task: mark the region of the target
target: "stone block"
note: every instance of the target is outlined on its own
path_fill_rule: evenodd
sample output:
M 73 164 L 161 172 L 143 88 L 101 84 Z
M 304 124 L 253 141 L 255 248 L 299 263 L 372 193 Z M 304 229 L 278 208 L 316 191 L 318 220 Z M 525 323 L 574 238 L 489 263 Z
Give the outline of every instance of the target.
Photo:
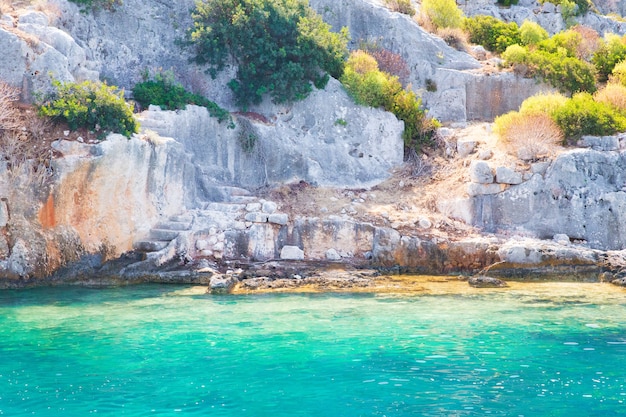
M 523 179 L 521 173 L 517 172 L 510 168 L 502 166 L 496 168 L 496 182 L 502 184 L 510 184 L 514 185 L 522 183 Z
M 268 214 L 259 212 L 250 212 L 252 213 L 247 213 L 245 216 L 245 220 L 249 222 L 256 223 L 266 223 L 268 220 Z
M 273 213 L 268 216 L 268 222 L 271 223 L 282 225 L 286 225 L 288 222 L 288 215 L 285 213 Z
M 601 137 L 595 136 L 583 136 L 578 142 L 578 146 L 583 147 L 589 147 L 595 150 L 602 151 L 616 151 L 620 149 L 620 142 L 618 136 L 605 136 Z
M 246 206 L 246 211 L 249 212 L 254 212 L 261 211 L 262 207 L 261 203 L 255 202 L 257 203 L 248 203 Z
M 338 261 L 342 259 L 340 254 L 333 248 L 326 250 L 325 255 L 326 259 L 330 261 Z
M 486 162 L 482 161 L 473 161 L 470 165 L 470 178 L 473 183 L 484 184 L 490 184 L 494 182 L 494 178 L 493 173 L 490 166 Z
M 304 251 L 296 246 L 290 246 L 286 245 L 281 249 L 280 258 L 283 260 L 304 260 Z
M 7 203 L 5 200 L 0 200 L 0 227 L 6 227 L 8 223 L 10 218 Z
M 459 140 L 457 143 L 457 152 L 459 156 L 463 158 L 468 156 L 472 153 L 474 152 L 477 142 L 473 140 Z
M 265 213 L 271 214 L 275 212 L 277 209 L 277 205 L 275 202 L 271 201 L 265 201 L 262 206 L 262 211 Z
M 490 184 L 486 184 L 470 183 L 467 188 L 467 192 L 469 196 L 474 196 L 485 195 L 496 194 L 502 191 L 503 189 L 502 185 L 494 183 Z

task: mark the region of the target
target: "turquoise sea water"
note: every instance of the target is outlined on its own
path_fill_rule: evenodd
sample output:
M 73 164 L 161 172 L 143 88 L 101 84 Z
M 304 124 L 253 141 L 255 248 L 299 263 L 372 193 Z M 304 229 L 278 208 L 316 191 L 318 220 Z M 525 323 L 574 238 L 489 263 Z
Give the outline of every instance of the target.
M 626 415 L 626 293 L 617 289 L 609 296 L 595 293 L 590 288 L 569 296 L 567 288 L 555 297 L 546 291 L 516 290 L 417 296 L 345 294 L 210 296 L 186 291 L 185 287 L 147 286 L 108 289 L 52 288 L 0 292 L 0 416 L 85 416 L 93 414 L 115 416 L 467 416 L 599 416 Z

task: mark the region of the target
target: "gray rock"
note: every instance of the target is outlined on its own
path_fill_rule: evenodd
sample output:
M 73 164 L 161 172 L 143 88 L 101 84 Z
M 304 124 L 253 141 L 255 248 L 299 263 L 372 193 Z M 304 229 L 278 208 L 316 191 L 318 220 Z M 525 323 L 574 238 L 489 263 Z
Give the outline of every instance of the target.
M 277 209 L 277 205 L 275 202 L 271 201 L 264 201 L 262 207 L 262 211 L 265 213 L 271 214 L 275 212 Z
M 219 274 L 211 276 L 209 286 L 209 291 L 213 294 L 223 294 L 230 293 L 238 281 L 236 277 L 230 274 L 225 274 L 223 275 Z
M 622 287 L 626 287 L 626 277 L 622 277 L 624 278 L 620 278 L 612 280 L 611 283 L 614 285 Z
M 522 174 L 513 170 L 513 169 L 506 167 L 501 166 L 496 168 L 496 182 L 502 184 L 510 184 L 514 185 L 522 183 Z
M 496 278 L 485 276 L 473 276 L 468 279 L 468 284 L 475 288 L 497 288 L 508 287 L 508 284 L 504 281 Z
M 465 139 L 457 141 L 457 152 L 459 156 L 459 157 L 463 158 L 468 156 L 472 153 L 474 152 L 477 142 L 474 140 Z
M 534 174 L 538 174 L 543 175 L 551 164 L 551 161 L 545 161 L 541 162 L 531 163 L 531 172 Z
M 493 156 L 493 151 L 489 149 L 481 149 L 478 153 L 478 158 L 481 160 L 488 160 L 492 158 Z
M 268 214 L 259 212 L 252 212 L 250 213 L 246 213 L 245 218 L 245 220 L 250 222 L 257 223 L 267 223 L 268 221 Z
M 261 211 L 262 206 L 261 203 L 256 202 L 254 203 L 248 203 L 245 208 L 247 212 L 256 212 Z
M 288 214 L 284 213 L 274 213 L 269 215 L 268 220 L 269 223 L 272 223 L 280 225 L 286 225 L 288 222 L 289 218 Z
M 338 261 L 342 259 L 340 255 L 334 248 L 331 248 L 327 250 L 325 254 L 326 260 L 333 261 Z
M 430 229 L 432 226 L 432 222 L 427 218 L 420 218 L 417 223 L 418 227 L 422 229 Z
M 6 200 L 0 200 L 0 228 L 6 227 L 9 222 L 10 218 L 9 211 Z
M 467 186 L 467 194 L 472 197 L 475 196 L 488 195 L 500 193 L 503 189 L 501 184 L 491 183 L 493 184 L 487 184 L 469 183 Z
M 292 246 L 286 245 L 281 250 L 280 259 L 285 260 L 304 260 L 305 255 L 303 250 L 296 246 Z
M 606 136 L 602 137 L 592 136 L 584 136 L 578 141 L 578 146 L 583 147 L 588 147 L 600 151 L 616 151 L 620 149 L 619 137 L 615 136 Z
M 557 243 L 563 245 L 569 245 L 570 243 L 570 237 L 565 234 L 556 234 L 555 236 L 554 234 L 553 240 Z
M 475 160 L 471 162 L 469 169 L 470 179 L 473 183 L 484 184 L 490 184 L 494 182 L 494 178 L 493 173 L 490 166 L 486 162 Z

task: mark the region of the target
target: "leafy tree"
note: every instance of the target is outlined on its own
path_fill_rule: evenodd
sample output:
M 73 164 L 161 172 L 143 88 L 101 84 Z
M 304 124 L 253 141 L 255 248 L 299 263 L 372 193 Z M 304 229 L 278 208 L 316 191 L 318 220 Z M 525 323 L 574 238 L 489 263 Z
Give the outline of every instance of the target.
M 324 86 L 328 79 L 327 73 L 337 78 L 341 75 L 347 52 L 348 33 L 344 28 L 340 34 L 330 32 L 330 27 L 302 0 L 205 0 L 197 3 L 193 16 L 194 25 L 190 31 L 191 41 L 196 45 L 196 62 L 209 64 L 213 75 L 224 67 L 230 57 L 237 66 L 237 76 L 228 83 L 241 107 L 245 107 L 252 103 L 259 103 L 265 94 L 270 94 L 275 102 L 281 102 L 302 99 L 312 91 L 312 83 L 319 88 Z
M 137 132 L 139 127 L 138 123 L 134 117 L 131 107 L 124 99 L 123 91 L 118 92 L 116 88 L 99 82 L 85 81 L 80 83 L 65 83 L 55 82 L 56 91 L 49 96 L 39 108 L 39 113 L 44 116 L 48 116 L 60 120 L 66 121 L 71 129 L 75 130 L 82 127 L 99 132 L 104 136 L 108 132 L 120 133 L 128 137 Z

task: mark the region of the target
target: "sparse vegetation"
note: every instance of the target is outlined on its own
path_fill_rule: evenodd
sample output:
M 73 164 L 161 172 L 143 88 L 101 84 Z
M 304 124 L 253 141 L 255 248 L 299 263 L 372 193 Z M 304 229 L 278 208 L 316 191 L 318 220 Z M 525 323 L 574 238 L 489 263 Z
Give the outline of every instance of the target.
M 117 6 L 123 5 L 123 0 L 69 0 L 72 2 L 77 4 L 85 9 L 100 9 L 113 10 Z
M 194 26 L 190 31 L 190 38 L 196 49 L 196 62 L 210 64 L 213 75 L 224 67 L 231 57 L 237 66 L 237 76 L 227 84 L 233 91 L 240 106 L 245 109 L 249 104 L 260 103 L 267 93 L 276 103 L 302 99 L 312 91 L 312 85 L 322 89 L 328 80 L 328 74 L 337 78 L 341 75 L 347 53 L 348 32 L 346 28 L 340 33 L 332 33 L 329 26 L 302 0 L 207 0 L 198 2 L 193 13 Z
M 115 88 L 99 82 L 85 81 L 81 83 L 66 83 L 54 82 L 56 91 L 46 98 L 39 108 L 40 115 L 67 122 L 71 130 L 76 130 L 82 127 L 97 132 L 103 137 L 109 132 L 120 133 L 128 137 L 138 131 L 139 126 L 128 103 L 124 100 L 123 91 L 119 91 Z
M 403 86 L 406 86 L 410 75 L 410 70 L 407 63 L 402 56 L 379 46 L 374 45 L 369 47 L 367 51 L 376 61 L 380 70 L 394 76 L 397 76 Z
M 462 29 L 458 28 L 441 28 L 436 31 L 437 36 L 441 38 L 450 46 L 459 51 L 467 52 L 468 38 L 467 34 Z
M 497 118 L 494 122 L 494 130 L 512 154 L 523 160 L 536 160 L 549 155 L 553 153 L 555 148 L 563 142 L 563 134 L 560 128 L 549 115 L 540 113 L 533 113 L 511 112 Z
M 144 81 L 136 84 L 133 89 L 133 97 L 144 108 L 151 104 L 160 106 L 164 110 L 184 109 L 187 104 L 192 104 L 205 107 L 207 108 L 211 116 L 215 117 L 221 122 L 231 119 L 229 112 L 219 106 L 215 103 L 202 96 L 188 92 L 184 87 L 176 82 L 173 73 L 169 72 L 158 72 L 152 78 L 147 72 L 143 74 Z
M 608 104 L 621 114 L 626 116 L 626 86 L 622 84 L 612 83 L 608 83 L 604 88 L 598 91 L 594 95 L 594 100 L 598 102 Z
M 416 13 L 416 11 L 412 4 L 410 0 L 385 0 L 385 3 L 390 10 L 401 13 L 406 14 L 413 17 Z
M 422 0 L 421 9 L 420 8 L 421 15 L 420 17 L 423 25 L 429 30 L 434 31 L 445 28 L 460 28 L 463 21 L 463 13 L 458 7 L 455 0 Z
M 426 112 L 421 107 L 421 100 L 411 91 L 404 90 L 397 77 L 386 73 L 379 70 L 376 60 L 370 55 L 364 51 L 359 50 L 352 53 L 347 63 L 341 80 L 347 90 L 357 103 L 374 107 L 381 107 L 393 113 L 406 124 L 403 136 L 406 148 L 418 150 L 423 146 L 431 143 L 435 132 L 439 126 L 438 122 L 426 116 Z

